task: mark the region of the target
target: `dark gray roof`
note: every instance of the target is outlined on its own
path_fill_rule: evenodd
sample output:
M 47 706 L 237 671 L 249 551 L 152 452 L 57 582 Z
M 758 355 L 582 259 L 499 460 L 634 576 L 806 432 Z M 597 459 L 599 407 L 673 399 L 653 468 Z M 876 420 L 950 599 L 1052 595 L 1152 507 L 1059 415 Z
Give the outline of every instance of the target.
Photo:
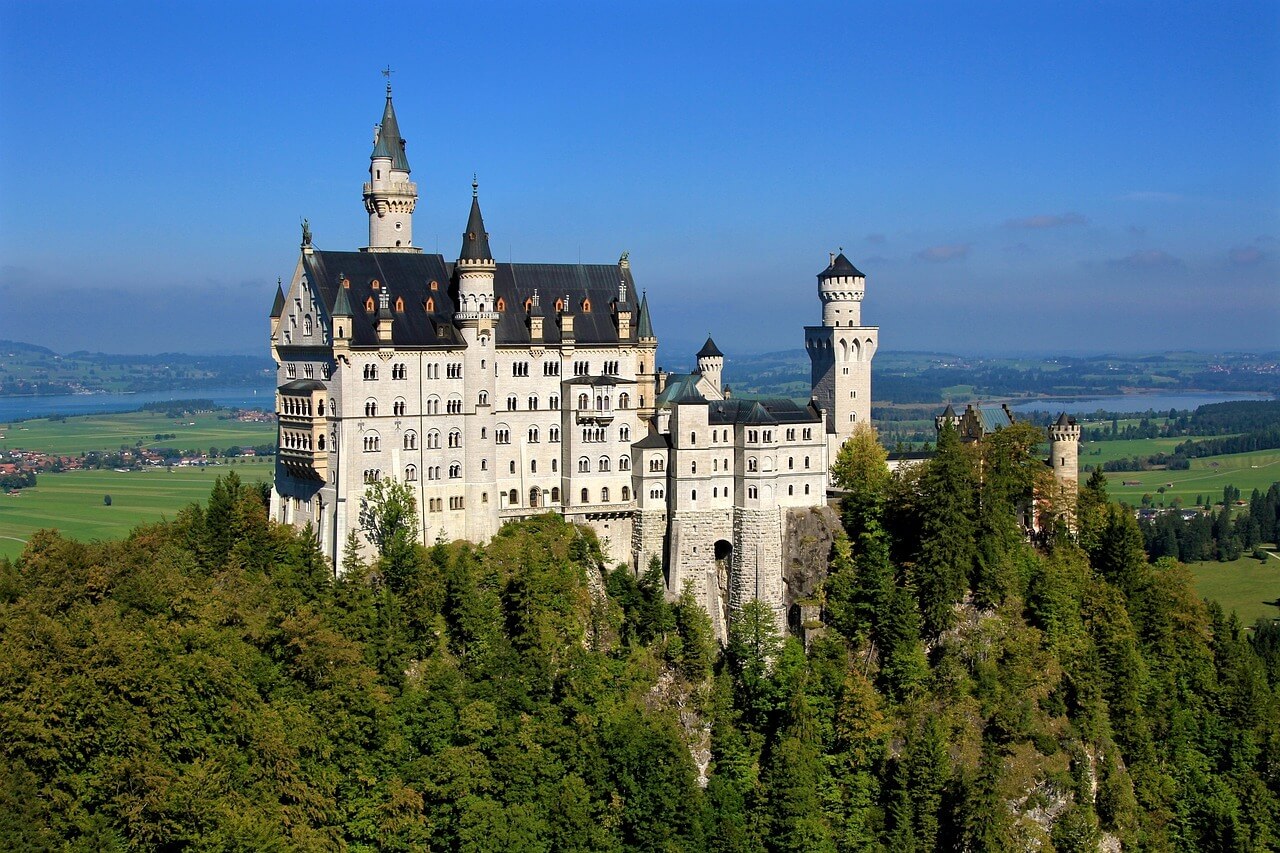
M 347 294 L 348 288 L 339 286 L 337 289 L 337 294 L 331 314 L 334 316 L 352 316 L 354 312 L 351 307 L 349 299 Z
M 954 418 L 956 415 L 953 405 L 949 402 L 941 416 L 948 418 Z
M 709 423 L 721 425 L 736 424 L 763 424 L 816 423 L 821 421 L 821 415 L 810 406 L 802 407 L 788 398 L 765 398 L 757 400 L 739 399 L 731 399 L 709 403 Z
M 1066 412 L 1062 412 L 1056 422 L 1056 426 L 1066 426 L 1070 425 L 1072 421 L 1069 417 Z
M 492 255 L 480 208 L 476 191 L 476 186 L 473 182 L 473 198 L 459 258 L 463 260 L 492 260 Z
M 370 159 L 387 158 L 392 159 L 392 169 L 406 172 L 410 172 L 406 151 L 406 141 L 401 137 L 392 102 L 390 87 L 388 84 L 386 100 L 378 137 Z
M 397 347 L 434 346 L 462 346 L 464 342 L 451 323 L 457 305 L 453 266 L 437 254 L 398 252 L 338 252 L 317 250 L 303 255 L 304 269 L 319 289 L 331 316 L 342 306 L 338 303 L 341 278 L 346 277 L 351 283 L 348 293 L 352 343 L 356 346 L 377 346 L 376 317 L 378 294 L 370 284 L 376 279 L 385 288 L 393 305 L 397 297 L 403 298 L 405 310 L 395 315 L 393 342 Z M 567 296 L 575 313 L 574 328 L 576 345 L 615 345 L 621 342 L 608 304 L 618 295 L 619 267 L 615 264 L 498 264 L 495 273 L 495 297 L 504 303 L 496 329 L 497 345 L 529 345 L 530 338 L 525 303 L 537 290 L 540 307 L 532 309 L 543 317 L 544 342 L 557 345 L 562 340 L 554 302 Z M 629 269 L 623 272 L 629 295 L 635 290 Z M 374 312 L 365 311 L 366 299 L 374 298 Z M 433 313 L 426 313 L 427 300 L 433 300 Z M 636 329 L 623 342 L 635 342 Z M 584 299 L 590 302 L 590 311 L 581 309 Z
M 864 277 L 864 274 L 855 267 L 842 252 L 836 256 L 828 267 L 817 276 L 821 280 L 836 277 L 845 277 L 849 276 Z
M 290 394 L 294 394 L 309 393 L 315 390 L 323 390 L 325 386 L 322 382 L 312 379 L 296 379 L 282 385 L 278 389 L 281 393 Z
M 670 435 L 663 433 L 651 433 L 644 438 L 634 443 L 633 446 L 645 449 L 654 448 L 668 448 L 671 446 Z
M 716 345 L 710 335 L 701 349 L 695 356 L 699 359 L 703 358 L 716 357 L 723 358 L 723 354 Z
M 654 338 L 655 336 L 653 331 L 647 299 L 647 293 L 645 293 L 642 298 L 637 326 L 639 331 L 637 333 L 639 338 Z
M 270 318 L 275 319 L 281 317 L 285 303 L 285 298 L 280 284 L 278 281 L 277 292 L 274 299 L 273 306 L 271 311 Z
M 565 382 L 568 385 L 604 386 L 627 385 L 632 385 L 637 384 L 636 381 L 614 376 L 600 375 L 598 376 L 585 376 L 575 377 Z

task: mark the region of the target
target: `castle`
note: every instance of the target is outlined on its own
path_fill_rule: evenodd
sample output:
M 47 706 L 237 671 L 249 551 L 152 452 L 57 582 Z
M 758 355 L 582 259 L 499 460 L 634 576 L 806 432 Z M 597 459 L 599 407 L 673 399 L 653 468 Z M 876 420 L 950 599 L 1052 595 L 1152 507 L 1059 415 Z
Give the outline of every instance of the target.
M 823 322 L 805 329 L 805 345 L 811 357 L 813 397 L 805 407 L 786 399 L 736 399 L 721 382 L 724 356 L 709 337 L 690 375 L 665 375 L 656 365 L 658 343 L 646 295 L 638 293 L 627 254 L 612 264 L 498 263 L 493 257 L 475 182 L 458 256 L 453 262 L 413 245 L 413 217 L 418 198 L 389 86 L 362 193 L 369 224 L 368 245 L 359 251 L 320 251 L 304 222 L 301 254 L 287 288 L 278 287 L 270 319 L 272 353 L 278 369 L 279 452 L 270 512 L 279 522 L 312 527 L 322 551 L 340 573 L 345 540 L 359 525 L 360 502 L 367 484 L 389 476 L 411 485 L 418 503 L 416 539 L 486 541 L 506 522 L 550 511 L 596 530 L 608 559 L 643 570 L 655 557 L 663 566 L 670 596 L 690 585 L 724 638 L 730 609 L 756 598 L 772 605 L 781 623 L 790 598 L 781 566 L 789 518 L 825 507 L 830 459 L 858 422 L 871 419 L 871 361 L 878 345 L 878 328 L 861 324 L 865 276 L 841 253 L 817 276 Z

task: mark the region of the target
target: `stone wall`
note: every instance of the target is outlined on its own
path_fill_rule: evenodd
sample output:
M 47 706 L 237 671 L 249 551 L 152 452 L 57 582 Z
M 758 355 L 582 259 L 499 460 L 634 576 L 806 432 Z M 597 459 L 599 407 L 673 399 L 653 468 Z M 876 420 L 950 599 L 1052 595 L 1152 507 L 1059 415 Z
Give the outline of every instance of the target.
M 827 575 L 831 550 L 835 539 L 841 530 L 841 522 L 835 510 L 828 506 L 787 510 L 784 517 L 782 553 L 782 579 L 788 628 L 808 645 L 811 640 L 820 630 L 820 594 Z

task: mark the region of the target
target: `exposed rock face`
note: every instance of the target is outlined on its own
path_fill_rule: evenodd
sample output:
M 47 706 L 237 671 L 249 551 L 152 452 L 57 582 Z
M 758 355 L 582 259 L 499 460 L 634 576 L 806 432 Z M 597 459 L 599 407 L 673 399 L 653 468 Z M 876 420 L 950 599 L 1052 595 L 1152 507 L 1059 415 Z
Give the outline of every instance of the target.
M 801 637 L 807 645 L 819 625 L 820 610 L 819 595 L 826 578 L 832 545 L 841 528 L 838 514 L 829 506 L 785 511 L 782 552 L 782 571 L 784 590 L 784 604 L 790 629 Z

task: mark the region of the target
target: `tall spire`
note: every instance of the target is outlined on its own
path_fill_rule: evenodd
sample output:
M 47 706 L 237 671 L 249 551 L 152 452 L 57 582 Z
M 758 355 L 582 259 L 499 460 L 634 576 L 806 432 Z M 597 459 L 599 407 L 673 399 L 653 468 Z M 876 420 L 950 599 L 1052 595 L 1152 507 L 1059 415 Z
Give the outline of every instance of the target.
M 279 319 L 282 315 L 285 304 L 285 298 L 282 289 L 282 281 L 278 277 L 277 290 L 270 316 L 271 319 Z
M 411 172 L 406 153 L 406 141 L 401 137 L 392 101 L 391 85 L 388 81 L 383 117 L 381 121 L 377 140 L 370 159 L 392 159 L 392 170 L 407 172 Z
M 655 338 L 651 321 L 646 292 L 642 296 L 637 325 L 637 336 L 640 338 Z
M 473 175 L 473 196 L 468 220 L 459 259 L 473 261 L 493 259 L 478 200 L 478 183 Z

